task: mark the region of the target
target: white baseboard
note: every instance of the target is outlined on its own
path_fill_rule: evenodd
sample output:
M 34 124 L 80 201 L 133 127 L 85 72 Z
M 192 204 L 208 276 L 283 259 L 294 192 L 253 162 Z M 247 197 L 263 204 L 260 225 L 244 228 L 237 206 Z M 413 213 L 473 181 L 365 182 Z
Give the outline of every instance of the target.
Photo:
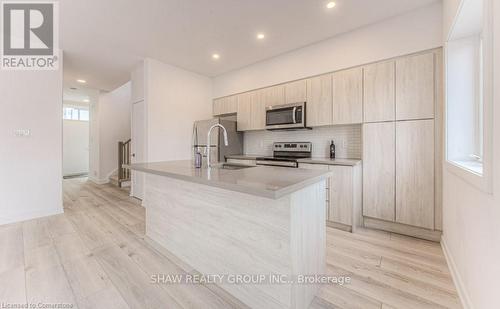
M 96 184 L 100 185 L 109 183 L 109 179 L 97 179 L 93 177 L 89 177 L 88 179 Z
M 45 217 L 54 215 L 61 214 L 64 212 L 62 207 L 60 208 L 40 211 L 36 211 L 18 214 L 12 216 L 4 217 L 0 217 L 0 225 L 4 225 L 14 223 L 31 220 L 33 219 Z
M 472 303 L 466 289 L 460 274 L 458 271 L 456 264 L 452 256 L 446 243 L 446 239 L 443 234 L 441 238 L 441 246 L 443 250 L 445 257 L 451 272 L 452 278 L 454 283 L 463 308 L 466 309 L 473 309 Z

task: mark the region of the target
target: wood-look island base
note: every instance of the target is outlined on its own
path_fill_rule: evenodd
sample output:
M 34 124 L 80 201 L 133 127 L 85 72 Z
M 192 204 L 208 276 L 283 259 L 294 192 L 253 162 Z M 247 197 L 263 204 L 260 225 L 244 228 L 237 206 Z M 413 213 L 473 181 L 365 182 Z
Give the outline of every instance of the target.
M 146 210 L 146 237 L 166 250 L 201 274 L 208 275 L 224 275 L 225 281 L 218 283 L 220 287 L 246 305 L 253 308 L 308 308 L 319 288 L 319 284 L 300 284 L 296 282 L 274 283 L 267 281 L 272 274 L 275 280 L 279 274 L 292 279 L 299 275 L 322 275 L 326 273 L 326 265 L 325 196 L 326 180 L 322 179 L 281 198 L 275 199 L 237 192 L 221 188 L 153 174 L 146 174 L 146 191 L 144 203 Z M 266 276 L 264 282 L 247 284 L 230 282 L 238 275 Z

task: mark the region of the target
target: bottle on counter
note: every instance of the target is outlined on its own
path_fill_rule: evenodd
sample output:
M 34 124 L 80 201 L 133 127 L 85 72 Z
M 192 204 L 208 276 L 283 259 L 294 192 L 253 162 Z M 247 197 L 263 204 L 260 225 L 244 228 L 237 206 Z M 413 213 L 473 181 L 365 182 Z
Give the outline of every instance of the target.
M 335 159 L 336 153 L 334 141 L 332 139 L 330 146 L 330 157 L 331 159 Z
M 197 168 L 201 168 L 202 166 L 202 156 L 200 152 L 198 147 L 197 147 L 195 152 L 194 159 L 194 167 Z

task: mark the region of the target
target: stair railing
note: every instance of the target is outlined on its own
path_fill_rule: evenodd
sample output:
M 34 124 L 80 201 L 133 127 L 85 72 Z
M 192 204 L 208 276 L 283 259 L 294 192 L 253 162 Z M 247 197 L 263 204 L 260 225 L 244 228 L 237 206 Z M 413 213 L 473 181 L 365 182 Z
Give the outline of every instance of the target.
M 124 164 L 129 165 L 131 161 L 131 139 L 128 140 L 124 142 L 118 142 L 118 183 L 119 187 L 121 187 L 123 182 L 130 181 L 130 170 L 126 168 L 123 167 Z

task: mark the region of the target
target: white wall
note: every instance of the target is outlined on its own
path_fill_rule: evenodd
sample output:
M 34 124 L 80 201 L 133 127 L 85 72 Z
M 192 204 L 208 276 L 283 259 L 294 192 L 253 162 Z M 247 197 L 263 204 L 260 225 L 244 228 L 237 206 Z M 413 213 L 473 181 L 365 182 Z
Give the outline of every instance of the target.
M 443 226 L 444 230 L 443 241 L 452 261 L 452 267 L 458 274 L 457 279 L 466 303 L 466 307 L 478 309 L 500 308 L 500 299 L 498 293 L 500 289 L 499 279 L 500 275 L 500 163 L 500 93 L 500 62 L 500 3 L 494 0 L 495 34 L 495 65 L 494 69 L 495 81 L 494 107 L 493 120 L 494 125 L 493 134 L 493 159 L 495 157 L 493 175 L 493 194 L 488 194 L 481 191 L 447 169 L 446 164 L 444 171 L 444 195 Z M 446 0 L 444 5 L 446 9 L 444 16 L 456 16 L 457 0 Z M 445 28 L 444 32 L 446 35 L 450 28 Z
M 8 71 L 0 70 L 0 192 L 1 199 L 0 208 L 0 225 L 58 213 L 62 213 L 62 64 L 60 60 L 60 69 L 56 71 Z M 31 129 L 31 137 L 15 137 L 15 129 Z
M 445 42 L 449 35 L 456 17 L 459 8 L 461 4 L 462 0 L 444 0 L 443 3 L 443 34 L 444 40 Z
M 98 178 L 99 182 L 103 182 L 107 181 L 109 176 L 118 168 L 118 142 L 129 140 L 131 132 L 131 86 L 129 81 L 127 83 L 112 91 L 107 93 L 102 93 L 99 97 L 97 117 L 98 117 L 99 147 L 99 161 Z
M 99 160 L 99 96 L 100 92 L 96 90 L 89 93 L 90 98 L 89 107 L 90 112 L 89 131 L 89 179 L 96 181 L 99 179 Z
M 152 59 L 146 59 L 145 64 L 146 83 L 145 90 L 145 95 L 147 119 L 146 121 L 147 149 L 146 153 L 148 162 L 171 160 L 191 159 L 191 144 L 193 123 L 197 120 L 212 118 L 212 82 L 210 78 L 187 71 Z
M 63 120 L 63 176 L 88 173 L 89 169 L 89 121 Z
M 341 35 L 313 45 L 290 52 L 285 54 L 214 78 L 214 97 L 219 97 L 298 79 L 351 67 L 393 57 L 442 46 L 442 6 L 440 2 L 406 14 Z

